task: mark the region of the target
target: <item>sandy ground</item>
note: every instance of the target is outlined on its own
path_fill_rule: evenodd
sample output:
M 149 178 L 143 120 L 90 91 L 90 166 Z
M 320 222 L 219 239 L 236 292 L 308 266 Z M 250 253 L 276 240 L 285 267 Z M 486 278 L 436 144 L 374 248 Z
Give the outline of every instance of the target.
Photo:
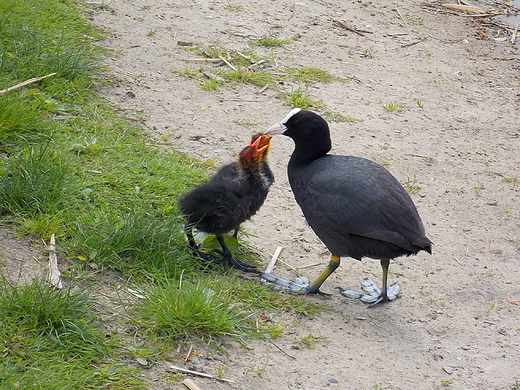
M 357 123 L 330 123 L 334 153 L 372 158 L 386 166 L 401 182 L 414 181 L 422 189 L 412 196 L 434 245 L 433 252 L 391 262 L 390 282 L 403 286 L 402 299 L 369 309 L 365 304 L 342 297 L 334 287 L 358 288 L 364 276 L 380 282 L 381 270 L 378 262 L 368 259 L 358 262 L 347 258 L 322 287 L 334 294 L 328 299 L 312 296 L 305 298 L 322 304 L 329 309 L 311 320 L 291 317 L 272 318 L 284 326 L 286 334 L 272 342 L 248 340 L 248 348 L 233 342 L 226 344 L 227 356 L 196 355 L 186 367 L 214 374 L 220 369 L 232 384 L 194 377 L 201 389 L 437 389 L 446 386 L 455 389 L 508 389 L 520 380 L 520 150 L 520 54 L 499 28 L 431 5 L 390 0 L 335 2 L 329 0 L 232 2 L 224 1 L 111 0 L 104 8 L 92 5 L 90 14 L 96 24 L 113 31 L 103 45 L 118 53 L 108 64 L 113 74 L 113 86 L 104 91 L 105 96 L 160 140 L 166 139 L 197 158 L 225 163 L 233 160 L 252 135 L 281 120 L 291 108 L 284 105 L 276 90 L 241 84 L 210 91 L 199 88 L 197 81 L 176 75 L 174 69 L 197 69 L 201 64 L 185 61 L 196 56 L 186 51 L 179 41 L 205 47 L 213 45 L 234 50 L 248 50 L 252 40 L 272 35 L 292 42 L 277 48 L 253 48 L 270 59 L 270 70 L 277 71 L 288 66 L 316 66 L 348 81 L 311 84 L 306 91 L 327 105 L 316 112 L 332 111 L 361 120 Z M 284 247 L 280 258 L 313 280 L 330 260 L 326 249 L 307 225 L 291 194 L 285 168 L 293 146 L 291 139 L 280 136 L 273 139 L 270 162 L 277 179 L 262 210 L 246 225 L 249 243 L 262 251 L 265 265 L 278 245 Z M 167 361 L 147 371 L 153 389 L 185 388 L 166 374 Z M 362 36 L 337 27 L 334 19 L 373 33 Z M 386 112 L 382 105 L 392 102 L 404 103 L 404 112 Z M 311 348 L 302 347 L 298 341 L 310 334 L 318 340 Z M 274 273 L 287 278 L 296 276 L 290 269 L 279 265 Z M 279 89 L 297 89 L 298 85 L 284 84 Z

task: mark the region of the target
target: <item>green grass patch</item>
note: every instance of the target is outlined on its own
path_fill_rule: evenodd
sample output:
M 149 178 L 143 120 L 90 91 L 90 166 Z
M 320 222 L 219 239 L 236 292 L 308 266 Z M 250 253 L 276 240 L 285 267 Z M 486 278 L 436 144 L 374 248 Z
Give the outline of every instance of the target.
M 329 121 L 333 122 L 337 122 L 358 123 L 363 121 L 361 120 L 351 116 L 346 116 L 342 114 L 329 111 L 325 111 L 324 115 Z
M 304 83 L 308 83 L 329 82 L 336 78 L 329 72 L 315 67 L 287 67 L 286 71 L 292 81 L 293 80 L 300 81 Z
M 277 47 L 291 43 L 291 40 L 287 39 L 281 39 L 271 36 L 267 37 L 266 37 L 255 40 L 253 43 L 254 46 L 271 47 Z
M 404 112 L 406 108 L 406 107 L 405 103 L 401 102 L 397 102 L 393 101 L 395 102 L 381 103 L 384 110 L 388 112 Z
M 403 186 L 408 193 L 415 194 L 419 193 L 422 189 L 420 185 L 418 185 L 418 180 L 416 176 L 414 174 L 413 178 L 407 177 L 408 178 L 404 181 Z
M 175 282 L 165 281 L 153 285 L 143 291 L 144 299 L 138 303 L 132 322 L 140 328 L 140 332 L 169 345 L 181 342 L 201 342 L 217 345 L 226 337 L 239 338 L 246 337 L 278 337 L 281 332 L 279 326 L 264 319 L 259 314 L 269 310 L 290 309 L 296 314 L 311 318 L 324 308 L 309 302 L 303 297 L 279 293 L 255 282 L 237 278 L 229 274 L 220 274 L 216 278 L 214 273 L 201 275 L 188 275 Z
M 325 105 L 319 101 L 314 98 L 303 89 L 299 88 L 288 92 L 283 92 L 281 95 L 286 105 L 294 107 L 298 107 L 302 109 L 317 108 L 323 107 Z
M 35 234 L 47 240 L 54 233 L 61 259 L 69 261 L 65 277 L 88 284 L 102 272 L 111 270 L 144 288 L 146 300 L 130 308 L 142 333 L 149 333 L 151 348 L 161 346 L 165 339 L 178 341 L 199 339 L 214 342 L 226 337 L 272 336 L 281 332 L 278 326 L 261 322 L 261 311 L 291 310 L 294 315 L 311 315 L 319 309 L 303 298 L 274 292 L 254 281 L 242 280 L 218 267 L 210 269 L 193 258 L 184 235 L 184 222 L 179 213 L 177 201 L 182 194 L 207 178 L 209 170 L 207 166 L 163 144 L 154 144 L 142 131 L 121 117 L 108 103 L 97 96 L 96 89 L 103 83 L 99 56 L 104 53 L 91 42 L 102 34 L 89 25 L 71 0 L 4 0 L 0 4 L 0 89 L 8 88 L 30 78 L 55 73 L 52 77 L 19 89 L 0 95 L 0 217 L 20 234 Z M 103 324 L 95 313 L 89 291 L 55 290 L 40 282 L 27 286 L 11 286 L 0 279 L 0 349 L 2 356 L 0 382 L 10 388 L 137 388 L 142 385 L 128 367 L 117 342 L 118 336 L 103 330 Z M 262 59 L 253 53 L 211 49 L 199 52 L 206 57 L 223 56 L 237 65 L 237 71 L 221 70 L 222 83 L 250 83 L 256 85 L 275 85 L 282 75 L 260 69 Z M 199 80 L 204 69 L 182 71 L 184 75 Z M 175 305 L 182 307 L 188 321 L 183 323 Z M 253 257 L 245 248 L 236 256 Z M 122 323 L 115 323 L 111 328 L 118 329 Z
M 85 292 L 74 292 L 69 289 L 57 290 L 46 284 L 36 281 L 29 285 L 15 287 L 0 278 L 0 348 L 3 352 L 0 364 L 0 382 L 3 388 L 43 389 L 50 388 L 72 389 L 77 388 L 114 388 L 125 383 L 136 388 L 141 386 L 129 369 L 107 358 L 108 354 L 114 353 L 117 349 L 117 343 L 106 338 L 101 328 L 101 322 L 93 310 L 93 303 Z

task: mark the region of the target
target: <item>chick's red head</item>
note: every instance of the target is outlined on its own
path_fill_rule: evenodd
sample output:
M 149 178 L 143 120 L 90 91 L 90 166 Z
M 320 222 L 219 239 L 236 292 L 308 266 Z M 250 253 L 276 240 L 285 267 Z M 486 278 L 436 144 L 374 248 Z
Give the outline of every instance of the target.
M 241 157 L 259 158 L 263 159 L 269 150 L 271 137 L 270 135 L 262 134 L 257 134 L 252 137 L 251 142 L 248 146 L 244 148 L 240 154 Z

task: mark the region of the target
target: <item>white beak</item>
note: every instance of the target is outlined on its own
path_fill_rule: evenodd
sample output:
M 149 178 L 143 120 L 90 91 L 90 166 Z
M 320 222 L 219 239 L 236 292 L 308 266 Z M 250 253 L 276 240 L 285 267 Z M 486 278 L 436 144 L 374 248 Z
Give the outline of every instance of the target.
M 273 135 L 283 134 L 287 129 L 287 127 L 282 123 L 277 123 L 270 127 L 264 134 Z
M 274 135 L 283 134 L 287 129 L 286 125 L 284 124 L 287 123 L 290 119 L 290 118 L 302 110 L 299 108 L 294 108 L 294 109 L 290 111 L 282 121 L 281 123 L 278 123 L 272 126 L 267 130 L 265 134 Z

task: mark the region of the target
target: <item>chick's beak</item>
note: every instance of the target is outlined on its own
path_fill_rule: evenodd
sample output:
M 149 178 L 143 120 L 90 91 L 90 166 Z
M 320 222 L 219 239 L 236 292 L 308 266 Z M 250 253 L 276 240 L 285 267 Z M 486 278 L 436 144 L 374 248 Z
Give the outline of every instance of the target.
M 268 130 L 264 133 L 270 135 L 274 135 L 283 134 L 287 129 L 287 128 L 284 123 L 278 123 L 267 129 Z
M 270 141 L 272 137 L 270 135 L 262 134 L 261 136 L 257 137 L 255 141 L 250 144 L 249 147 L 251 149 L 256 153 L 261 153 L 265 150 L 270 146 Z

